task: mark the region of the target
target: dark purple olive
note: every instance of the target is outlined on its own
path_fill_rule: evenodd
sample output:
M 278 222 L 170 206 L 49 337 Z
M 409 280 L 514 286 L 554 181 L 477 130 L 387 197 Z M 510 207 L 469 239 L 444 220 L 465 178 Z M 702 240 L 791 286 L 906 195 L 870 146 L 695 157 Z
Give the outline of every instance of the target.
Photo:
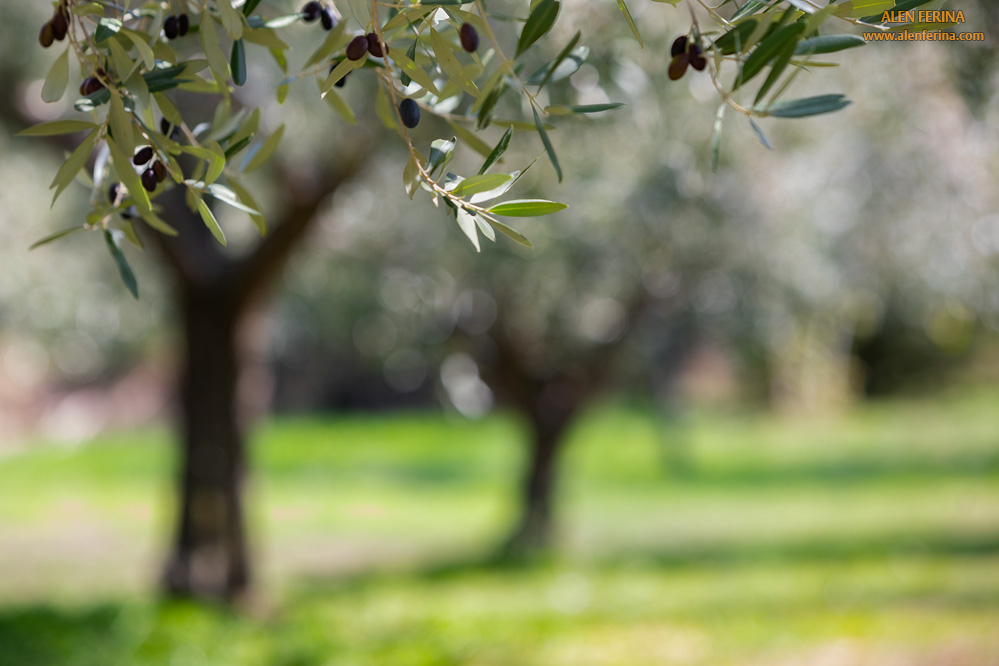
M 350 73 L 348 72 L 334 84 L 337 87 L 344 87 L 346 80 Z M 328 72 L 332 73 L 336 67 L 340 64 L 341 60 L 337 60 L 332 63 Z
M 460 41 L 462 46 L 465 51 L 471 53 L 477 50 L 479 43 L 479 37 L 475 29 L 471 24 L 466 22 L 461 25 L 459 32 Z
M 695 42 L 690 44 L 688 50 L 690 57 L 690 64 L 696 71 L 703 71 L 707 65 L 707 61 L 702 54 L 702 50 L 699 44 Z
M 323 8 L 320 18 L 322 23 L 323 28 L 327 31 L 331 31 L 336 26 L 338 22 L 331 9 L 327 8 Z
M 113 203 L 117 201 L 120 189 L 120 183 L 113 183 L 109 186 L 108 193 L 109 201 Z
M 419 106 L 414 100 L 407 98 L 399 104 L 399 110 L 401 119 L 404 125 L 409 128 L 414 128 L 419 124 L 421 113 Z
M 53 17 L 51 21 L 53 36 L 56 41 L 62 41 L 67 35 L 69 25 L 65 16 L 61 13 L 57 12 Z
M 141 174 L 141 181 L 144 188 L 150 193 L 156 190 L 157 184 L 157 180 L 155 172 L 152 168 L 148 168 Z
M 51 22 L 48 22 L 43 25 L 39 35 L 39 42 L 43 48 L 48 48 L 54 43 L 54 35 Z
M 189 19 L 188 14 L 184 13 L 178 16 L 178 36 L 185 36 L 189 29 Z
M 161 161 L 157 160 L 152 166 L 157 182 L 161 183 L 166 179 L 167 175 L 167 170 L 165 166 Z
M 683 77 L 690 63 L 690 56 L 686 53 L 682 53 L 672 59 L 668 69 L 668 75 L 670 79 L 676 81 Z
M 174 140 L 180 140 L 180 129 L 177 125 L 172 125 L 166 117 L 161 118 L 160 127 L 162 134 Z
M 686 35 L 682 35 L 674 40 L 671 47 L 671 57 L 674 58 L 687 50 L 688 37 Z
M 376 33 L 373 32 L 366 35 L 368 52 L 375 57 L 383 57 L 388 48 L 386 45 L 383 51 L 383 46 L 380 42 Z
M 153 149 L 149 145 L 141 149 L 133 156 L 132 161 L 134 165 L 139 166 L 147 164 L 153 158 Z
M 120 213 L 120 214 L 123 219 L 128 220 L 134 218 L 136 215 L 136 210 L 134 206 Z
M 320 18 L 322 10 L 320 3 L 313 0 L 305 4 L 302 9 L 301 12 L 303 20 L 310 23 L 315 21 Z
M 179 20 L 177 16 L 171 15 L 164 20 L 163 30 L 166 37 L 171 40 L 176 39 L 179 35 Z
M 346 48 L 346 55 L 349 60 L 354 61 L 362 59 L 368 51 L 368 40 L 366 36 L 360 35 L 351 40 L 351 41 Z
M 104 88 L 104 86 L 96 77 L 88 77 L 81 83 L 80 90 L 81 95 L 88 96 Z

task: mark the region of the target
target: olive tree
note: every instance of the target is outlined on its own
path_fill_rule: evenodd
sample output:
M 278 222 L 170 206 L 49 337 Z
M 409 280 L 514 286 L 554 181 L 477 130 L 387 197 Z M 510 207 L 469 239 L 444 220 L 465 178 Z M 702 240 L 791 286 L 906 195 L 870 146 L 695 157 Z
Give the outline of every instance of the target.
M 557 85 L 581 66 L 589 52 L 579 31 L 566 39 L 556 27 L 574 21 L 558 0 L 534 0 L 529 6 L 456 0 L 425 2 L 309 2 L 301 7 L 257 0 L 113 2 L 109 0 L 57 0 L 39 35 L 40 46 L 59 50 L 40 91 L 44 101 L 59 101 L 80 80 L 74 116 L 33 126 L 22 134 L 54 138 L 69 150 L 52 183 L 53 202 L 75 181 L 89 189 L 89 209 L 76 214 L 77 222 L 38 244 L 85 230 L 101 238 L 129 291 L 140 293 L 126 253 L 127 245 L 155 244 L 174 278 L 185 346 L 180 384 L 183 442 L 180 521 L 165 580 L 173 593 L 234 598 L 246 589 L 250 580 L 241 495 L 246 457 L 237 401 L 238 341 L 245 318 L 331 195 L 361 170 L 376 131 L 367 114 L 357 115 L 339 89 L 362 76 L 378 82 L 372 111 L 388 135 L 397 135 L 403 148 L 398 166 L 406 194 L 424 196 L 454 220 L 473 246 L 500 233 L 528 247 L 529 239 L 500 218 L 547 215 L 566 207 L 548 199 L 505 199 L 525 170 L 500 170 L 513 139 L 536 134 L 546 162 L 561 181 L 564 169 L 550 134 L 560 116 L 613 111 L 617 102 L 579 103 L 569 87 Z M 816 3 L 810 0 L 726 2 L 714 9 L 699 1 L 665 0 L 689 14 L 689 29 L 655 59 L 674 81 L 689 73 L 710 78 L 721 98 L 715 125 L 714 160 L 727 110 L 754 117 L 800 118 L 840 110 L 849 103 L 839 93 L 786 100 L 789 85 L 820 56 L 864 44 L 863 38 L 836 30 L 923 30 L 934 26 L 888 26 L 876 11 L 917 7 L 929 1 Z M 297 86 L 312 84 L 336 116 L 359 127 L 319 169 L 303 174 L 278 151 L 286 128 L 279 109 L 265 104 L 258 92 L 270 86 L 280 103 Z M 261 238 L 241 251 L 226 249 L 227 237 L 218 220 L 220 205 L 244 212 L 259 227 Z M 265 167 L 278 192 L 268 224 L 251 173 Z M 640 46 L 644 40 L 624 1 L 618 2 L 622 20 Z M 478 169 L 466 158 L 452 163 L 458 144 L 482 155 Z M 308 56 L 292 47 L 312 41 L 320 41 Z M 433 116 L 435 137 L 426 135 L 423 115 Z M 256 53 L 274 63 L 265 70 Z

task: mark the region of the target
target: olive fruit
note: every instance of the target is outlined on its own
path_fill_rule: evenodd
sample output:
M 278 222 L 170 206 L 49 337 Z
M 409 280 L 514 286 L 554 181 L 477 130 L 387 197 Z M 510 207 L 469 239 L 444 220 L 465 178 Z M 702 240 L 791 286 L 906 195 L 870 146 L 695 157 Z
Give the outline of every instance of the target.
M 690 64 L 696 71 L 703 71 L 707 65 L 707 61 L 702 54 L 702 50 L 698 44 L 695 43 L 690 45 L 689 49 L 690 59 Z
M 176 39 L 179 35 L 179 20 L 177 16 L 171 15 L 164 20 L 163 30 L 166 37 L 171 40 Z
M 141 174 L 141 181 L 144 189 L 150 192 L 155 191 L 157 184 L 157 180 L 155 172 L 152 168 L 148 168 Z
M 147 164 L 153 158 L 153 149 L 149 145 L 141 149 L 133 156 L 132 161 L 134 165 L 139 166 Z
M 479 42 L 479 35 L 471 24 L 466 22 L 461 25 L 459 32 L 460 41 L 462 46 L 465 51 L 471 53 L 477 50 Z
M 167 170 L 165 166 L 161 161 L 157 160 L 152 166 L 157 182 L 162 182 L 166 179 L 167 175 Z
M 178 18 L 178 36 L 185 36 L 189 29 L 189 18 L 186 13 L 182 13 Z
M 402 122 L 408 128 L 414 128 L 419 124 L 421 113 L 419 106 L 414 100 L 407 98 L 399 104 L 399 111 Z
M 382 42 L 381 44 L 376 33 L 373 32 L 366 35 L 367 43 L 367 49 L 370 54 L 375 57 L 383 57 L 385 53 L 388 49 L 387 45 L 383 48 Z
M 88 96 L 104 88 L 104 86 L 96 77 L 88 77 L 81 83 L 80 90 L 80 94 L 84 96 Z
M 172 125 L 166 117 L 162 117 L 160 124 L 160 129 L 162 134 L 174 140 L 179 140 L 180 136 L 180 130 L 178 126 Z
M 367 36 L 359 35 L 352 40 L 346 47 L 346 55 L 349 60 L 356 61 L 362 59 L 368 51 L 368 41 Z
M 333 14 L 332 10 L 328 8 L 323 8 L 320 18 L 323 28 L 327 31 L 331 31 L 338 23 L 336 16 Z
M 347 72 L 343 77 L 336 81 L 335 86 L 338 87 L 344 87 L 346 80 L 350 73 L 351 72 Z M 328 72 L 332 73 L 342 60 L 337 60 L 332 63 Z
M 688 37 L 686 35 L 682 35 L 674 40 L 671 47 L 671 57 L 676 57 L 687 50 Z
M 668 69 L 668 75 L 671 80 L 675 81 L 680 79 L 685 73 L 690 63 L 690 57 L 688 53 L 684 52 L 673 58 Z
M 43 25 L 39 35 L 39 42 L 43 48 L 48 48 L 54 41 L 54 35 L 51 22 L 48 22 Z
M 64 14 L 57 12 L 53 17 L 51 21 L 52 30 L 55 41 L 62 41 L 66 37 L 68 30 L 68 22 Z
M 304 21 L 311 23 L 320 18 L 322 10 L 320 3 L 313 0 L 304 5 L 301 11 L 302 16 Z
M 117 201 L 120 190 L 120 183 L 112 183 L 109 187 L 108 191 L 108 195 L 109 201 L 113 203 Z

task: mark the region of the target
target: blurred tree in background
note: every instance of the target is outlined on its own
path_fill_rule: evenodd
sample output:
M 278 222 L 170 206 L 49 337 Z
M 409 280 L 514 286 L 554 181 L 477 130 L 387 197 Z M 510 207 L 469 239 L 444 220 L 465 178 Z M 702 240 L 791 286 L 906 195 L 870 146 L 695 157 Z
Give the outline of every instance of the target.
M 603 53 L 567 83 L 581 91 L 625 101 L 634 111 L 625 122 L 611 117 L 588 120 L 585 142 L 563 150 L 580 171 L 565 193 L 573 212 L 525 228 L 536 246 L 534 251 L 499 248 L 478 258 L 459 236 L 419 219 L 413 209 L 361 195 L 343 203 L 343 227 L 325 230 L 286 275 L 290 292 L 278 314 L 275 354 L 283 396 L 314 395 L 310 407 L 335 406 L 342 390 L 308 391 L 330 376 L 315 359 L 339 363 L 350 346 L 373 373 L 383 374 L 384 391 L 424 402 L 432 391 L 464 415 L 478 416 L 498 404 L 514 410 L 525 423 L 529 442 L 521 486 L 522 512 L 509 541 L 519 547 L 550 544 L 560 444 L 582 408 L 607 389 L 643 394 L 652 385 L 662 401 L 681 400 L 674 382 L 704 348 L 726 349 L 746 395 L 789 410 L 822 411 L 844 405 L 869 391 L 884 393 L 932 376 L 971 350 L 973 339 L 997 327 L 992 231 L 995 194 L 986 181 L 995 173 L 996 134 L 988 120 L 976 119 L 938 46 L 902 47 L 921 77 L 900 79 L 888 66 L 890 52 L 877 52 L 878 72 L 856 75 L 844 68 L 842 86 L 858 91 L 867 107 L 831 117 L 820 126 L 767 126 L 778 151 L 762 152 L 747 124 L 725 133 L 728 148 L 712 184 L 707 163 L 712 129 L 698 110 L 713 91 L 697 79 L 681 89 L 665 85 L 666 72 L 649 76 L 640 50 Z M 348 222 L 345 211 L 377 207 L 387 221 L 381 226 Z M 934 113 L 925 114 L 908 102 L 921 99 Z
M 709 78 L 692 76 L 670 87 L 662 56 L 687 25 L 676 26 L 652 7 L 637 8 L 648 50 L 622 38 L 615 7 L 603 7 L 559 22 L 545 56 L 551 64 L 579 26 L 593 35 L 590 62 L 548 86 L 552 104 L 628 102 L 626 119 L 596 117 L 585 130 L 586 142 L 557 141 L 561 162 L 574 168 L 566 194 L 574 213 L 528 227 L 535 253 L 504 246 L 477 258 L 465 239 L 489 230 L 489 222 L 462 231 L 420 218 L 428 207 L 382 196 L 385 184 L 399 182 L 399 160 L 363 119 L 386 115 L 371 79 L 352 74 L 345 96 L 357 109 L 360 130 L 331 129 L 331 118 L 315 112 L 316 101 L 293 87 L 282 109 L 264 106 L 263 122 L 294 126 L 272 167 L 249 188 L 273 217 L 269 234 L 259 240 L 243 221 L 220 216 L 229 242 L 224 249 L 202 222 L 214 217 L 185 209 L 183 187 L 158 198 L 160 216 L 181 233 L 176 239 L 140 231 L 163 255 L 171 309 L 184 338 L 179 405 L 185 444 L 181 478 L 183 503 L 167 579 L 174 592 L 232 598 L 244 590 L 249 579 L 241 500 L 244 459 L 242 403 L 254 400 L 239 383 L 247 345 L 262 328 L 250 326 L 271 280 L 282 273 L 294 247 L 318 221 L 332 219 L 310 251 L 323 253 L 288 270 L 296 296 L 289 307 L 322 311 L 279 320 L 279 342 L 287 357 L 321 368 L 325 365 L 303 357 L 301 335 L 323 340 L 324 355 L 353 356 L 348 343 L 383 366 L 387 384 L 405 394 L 426 386 L 435 375 L 450 403 L 468 416 L 484 412 L 495 398 L 522 414 L 532 440 L 523 482 L 523 513 L 509 540 L 515 547 L 541 547 L 550 542 L 557 463 L 562 440 L 582 409 L 616 380 L 632 386 L 654 373 L 662 387 L 669 387 L 692 348 L 712 337 L 766 369 L 772 394 L 782 402 L 849 385 L 854 339 L 875 333 L 895 310 L 907 327 L 920 326 L 940 348 L 961 348 L 963 334 L 978 313 L 991 322 L 997 301 L 988 288 L 991 224 L 985 213 L 995 207 L 985 183 L 967 184 L 957 167 L 990 173 L 995 135 L 982 136 L 972 154 L 962 153 L 973 141 L 913 140 L 943 118 L 958 132 L 971 115 L 952 106 L 958 94 L 933 45 L 903 50 L 929 74 L 899 82 L 887 78 L 901 46 L 875 52 L 885 74 L 843 77 L 870 100 L 872 119 L 839 116 L 815 126 L 766 128 L 783 153 L 765 157 L 748 125 L 726 130 L 719 176 L 708 182 L 713 129 L 703 107 L 716 93 Z M 888 102 L 874 104 L 876 90 L 912 85 L 945 106 L 924 127 Z M 72 312 L 69 299 L 49 289 L 49 298 L 64 300 L 63 317 L 81 319 L 75 357 L 89 360 L 109 326 L 95 305 Z M 219 133 L 231 113 L 180 94 L 175 101 L 190 128 L 202 120 Z M 278 82 L 272 67 L 252 61 L 236 100 L 260 100 Z M 553 189 L 546 158 L 559 168 L 554 150 L 543 135 L 547 154 L 517 185 L 540 194 Z M 63 111 L 27 101 L 4 110 L 15 125 L 58 117 Z M 441 117 L 424 120 L 437 137 L 456 133 L 449 110 L 434 106 Z M 15 81 L 41 75 L 23 54 L 8 61 Z M 149 314 L 126 334 L 137 341 L 154 331 L 163 316 Z M 932 199 L 933 188 L 947 188 L 936 210 L 906 196 L 916 188 Z M 74 280 L 83 290 L 95 264 L 84 254 Z M 40 8 L 26 8 L 15 18 L 33 26 L 46 18 Z M 514 144 L 503 159 L 528 164 L 535 155 Z M 460 146 L 455 163 L 471 163 L 472 154 Z M 30 100 L 40 86 L 24 89 L 17 99 Z M 241 385 L 260 390 L 259 374 Z M 106 303 L 113 297 L 105 290 L 91 300 Z M 964 195 L 954 211 L 952 187 Z M 156 285 L 151 298 L 167 300 Z M 938 258 L 925 269 L 927 251 Z

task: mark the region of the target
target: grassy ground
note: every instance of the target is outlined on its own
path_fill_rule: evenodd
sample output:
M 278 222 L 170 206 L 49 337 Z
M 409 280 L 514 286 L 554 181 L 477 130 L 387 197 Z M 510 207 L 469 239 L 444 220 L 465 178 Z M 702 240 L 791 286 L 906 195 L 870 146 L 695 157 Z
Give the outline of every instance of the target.
M 873 405 L 838 419 L 781 419 L 767 416 L 709 413 L 664 422 L 639 409 L 616 407 L 593 412 L 574 432 L 562 491 L 560 556 L 521 568 L 490 563 L 487 556 L 512 521 L 514 480 L 521 454 L 517 424 L 502 416 L 471 424 L 429 414 L 278 421 L 261 428 L 254 440 L 253 523 L 262 601 L 242 612 L 155 601 L 150 590 L 169 531 L 172 460 L 165 432 L 114 434 L 76 448 L 47 447 L 0 459 L 0 666 L 250 665 L 271 666 L 464 664 L 470 666 L 648 665 L 679 664 L 999 665 L 999 399 L 997 393 L 977 393 L 936 400 Z

